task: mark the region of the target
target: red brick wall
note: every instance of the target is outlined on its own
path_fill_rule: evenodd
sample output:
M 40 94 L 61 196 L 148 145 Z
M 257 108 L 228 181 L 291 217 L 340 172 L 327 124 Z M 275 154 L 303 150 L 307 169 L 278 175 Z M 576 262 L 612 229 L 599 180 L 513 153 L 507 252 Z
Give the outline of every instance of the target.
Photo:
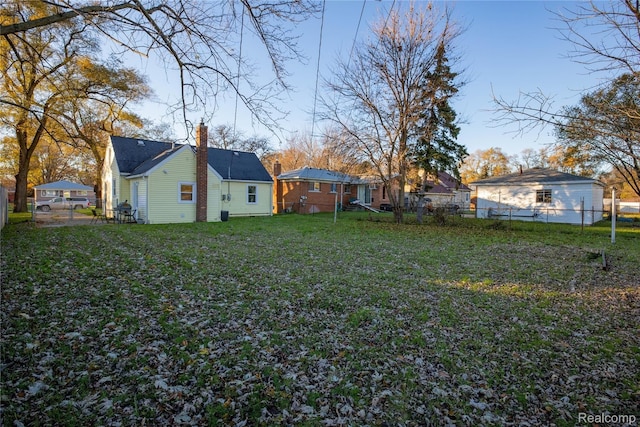
M 274 179 L 274 195 L 275 213 L 282 213 L 288 210 L 299 213 L 328 212 L 333 212 L 337 194 L 330 192 L 331 184 L 323 181 L 320 185 L 320 192 L 309 191 L 309 182 L 305 181 L 283 181 Z M 371 190 L 372 201 L 371 206 L 375 208 L 379 208 L 381 204 L 390 203 L 388 192 L 385 192 L 383 199 L 383 187 L 381 183 L 376 188 Z M 342 206 L 348 206 L 351 199 L 356 199 L 358 196 L 357 185 L 351 185 L 351 193 L 343 193 L 342 184 L 337 184 L 338 196 L 338 202 L 342 202 Z M 306 200 L 303 207 L 301 203 L 300 196 L 306 196 Z
M 320 183 L 320 192 L 309 190 L 309 182 L 303 181 L 281 181 L 274 185 L 276 196 L 276 212 L 281 213 L 286 209 L 290 209 L 295 212 L 302 213 L 333 212 L 335 207 L 336 193 L 330 192 L 332 184 L 325 182 Z M 352 185 L 352 193 L 344 193 L 341 199 L 341 184 L 337 184 L 337 188 L 338 202 L 341 202 L 343 206 L 348 204 L 350 199 L 356 197 L 356 187 Z M 302 195 L 306 197 L 303 205 L 301 202 Z M 281 193 L 278 195 L 279 190 L 277 185 L 281 185 Z

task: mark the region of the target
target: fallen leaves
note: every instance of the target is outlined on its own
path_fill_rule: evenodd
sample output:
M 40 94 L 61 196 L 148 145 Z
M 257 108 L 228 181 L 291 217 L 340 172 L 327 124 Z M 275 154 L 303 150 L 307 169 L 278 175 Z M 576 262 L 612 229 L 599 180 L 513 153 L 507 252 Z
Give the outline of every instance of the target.
M 487 237 L 439 229 L 415 235 L 406 229 L 371 229 L 372 224 L 352 222 L 336 227 L 292 216 L 283 225 L 280 218 L 240 220 L 224 224 L 30 230 L 19 233 L 3 232 L 2 275 L 2 424 L 207 425 L 470 425 L 574 423 L 578 412 L 638 413 L 638 373 L 639 267 L 612 249 L 613 269 L 605 272 L 585 256 L 584 243 L 549 244 L 520 235 L 506 241 L 500 231 Z

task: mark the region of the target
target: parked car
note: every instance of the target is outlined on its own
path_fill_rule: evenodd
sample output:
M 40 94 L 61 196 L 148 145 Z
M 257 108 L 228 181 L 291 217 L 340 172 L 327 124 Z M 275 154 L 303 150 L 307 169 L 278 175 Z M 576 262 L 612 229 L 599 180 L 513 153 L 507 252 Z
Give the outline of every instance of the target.
M 36 202 L 36 209 L 44 212 L 48 212 L 51 210 L 76 209 L 88 208 L 91 204 L 88 198 L 84 197 L 71 197 L 67 198 L 61 197 L 56 197 L 49 200 Z

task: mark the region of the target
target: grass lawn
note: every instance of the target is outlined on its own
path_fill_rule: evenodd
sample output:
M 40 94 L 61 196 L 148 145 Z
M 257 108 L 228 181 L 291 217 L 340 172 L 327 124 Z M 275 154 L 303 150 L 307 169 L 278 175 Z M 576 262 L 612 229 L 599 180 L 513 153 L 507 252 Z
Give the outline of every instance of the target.
M 335 225 L 332 215 L 232 218 L 227 222 L 204 224 L 37 228 L 27 223 L 5 225 L 1 243 L 1 411 L 2 425 L 290 425 L 313 426 L 354 425 L 592 425 L 584 417 L 605 414 L 640 416 L 640 228 L 619 225 L 615 246 L 610 243 L 609 225 L 587 227 L 458 219 L 445 226 L 391 223 L 391 216 L 343 212 Z M 603 268 L 601 251 L 606 253 L 607 269 Z

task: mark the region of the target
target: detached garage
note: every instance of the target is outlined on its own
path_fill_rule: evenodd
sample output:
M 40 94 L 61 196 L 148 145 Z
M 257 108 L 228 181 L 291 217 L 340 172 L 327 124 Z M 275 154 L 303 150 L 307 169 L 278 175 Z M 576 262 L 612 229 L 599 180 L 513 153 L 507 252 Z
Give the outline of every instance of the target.
M 603 207 L 604 185 L 600 181 L 545 168 L 532 168 L 521 172 L 484 179 L 471 184 L 476 190 L 476 218 L 512 219 L 547 222 L 591 225 L 603 218 Z

